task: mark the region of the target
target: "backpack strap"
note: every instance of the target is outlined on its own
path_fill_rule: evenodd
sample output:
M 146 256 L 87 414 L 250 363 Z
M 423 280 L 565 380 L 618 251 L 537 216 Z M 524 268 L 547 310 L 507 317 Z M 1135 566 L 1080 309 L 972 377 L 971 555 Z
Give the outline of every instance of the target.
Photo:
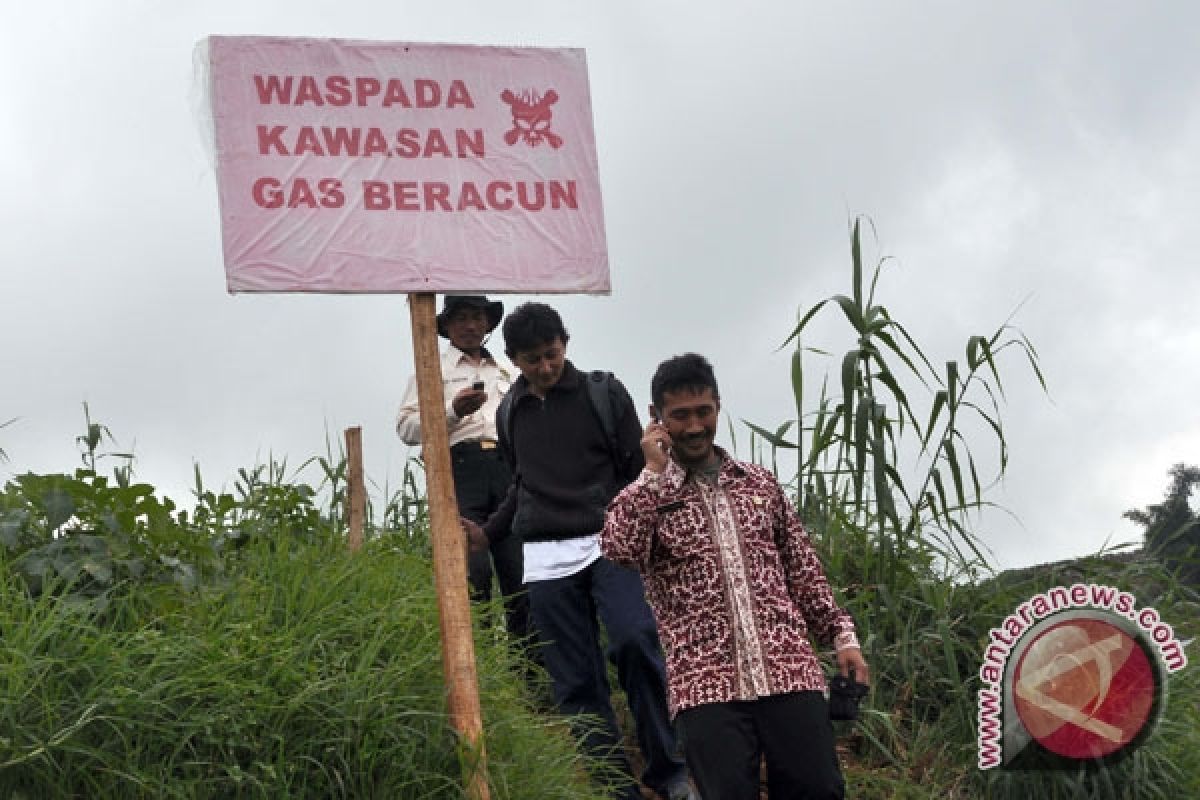
M 588 375 L 586 383 L 587 392 L 591 407 L 600 425 L 615 466 L 619 467 L 622 461 L 617 436 L 617 422 L 611 395 L 612 383 L 614 379 L 613 373 L 607 371 L 593 370 Z
M 515 467 L 515 459 L 512 436 L 514 409 L 513 393 L 510 389 L 501 400 L 496 412 L 497 433 L 501 450 L 509 464 L 510 471 Z

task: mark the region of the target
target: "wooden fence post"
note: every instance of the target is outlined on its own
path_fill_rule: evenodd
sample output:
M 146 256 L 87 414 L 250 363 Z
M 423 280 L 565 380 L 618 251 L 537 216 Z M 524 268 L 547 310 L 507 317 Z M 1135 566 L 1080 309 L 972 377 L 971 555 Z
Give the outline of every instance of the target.
M 345 437 L 348 460 L 348 468 L 346 494 L 349 532 L 348 537 L 348 547 L 354 553 L 362 547 L 366 492 L 363 471 L 361 427 L 357 426 L 345 429 Z

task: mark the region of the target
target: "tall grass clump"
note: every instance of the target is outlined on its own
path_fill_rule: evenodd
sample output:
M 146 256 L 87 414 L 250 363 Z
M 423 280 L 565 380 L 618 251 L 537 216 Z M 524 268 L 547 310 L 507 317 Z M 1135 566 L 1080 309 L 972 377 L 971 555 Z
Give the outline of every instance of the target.
M 1122 797 L 1104 793 L 1105 780 L 1121 787 L 1127 775 L 1159 774 L 1157 786 L 1173 786 L 1178 774 L 1159 753 L 1178 747 L 1165 741 L 1144 749 L 1094 783 L 1066 774 L 1038 774 L 1025 783 L 1008 776 L 983 775 L 976 768 L 976 698 L 980 685 L 978 672 L 988 631 L 1028 597 L 1013 585 L 996 583 L 989 555 L 971 527 L 978 511 L 991 505 L 986 494 L 1008 468 L 1008 442 L 1001 410 L 1013 357 L 1044 391 L 1045 383 L 1034 344 L 1008 321 L 988 333 L 967 335 L 959 358 L 936 362 L 881 300 L 879 290 L 886 259 L 864 268 L 861 220 L 851 229 L 850 290 L 809 306 L 783 343 L 794 346 L 790 375 L 797 417 L 773 429 L 751 423 L 751 451 L 761 453 L 765 442 L 776 470 L 780 451 L 793 452 L 798 469 L 790 480 L 801 514 L 845 607 L 855 616 L 872 674 L 873 693 L 860 723 L 845 728 L 851 792 L 858 797 L 1030 797 L 1030 785 L 1051 788 L 1034 796 Z M 807 346 L 809 324 L 827 307 L 839 313 L 850 340 L 845 349 Z M 1164 719 L 1164 730 L 1179 730 L 1196 714 L 1194 686 L 1182 681 L 1174 689 L 1188 698 Z M 812 367 L 813 358 L 830 358 L 832 368 Z M 1200 741 L 1194 732 L 1186 737 L 1193 752 Z M 1083 785 L 1092 793 L 1069 795 Z
M 349 553 L 341 527 L 317 506 L 316 489 L 286 479 L 275 465 L 243 471 L 233 494 L 212 493 L 198 483 L 196 507 L 185 514 L 147 485 L 100 476 L 86 459 L 84 468 L 70 475 L 18 476 L 0 495 L 0 797 L 72 797 L 171 798 L 462 798 L 462 755 L 445 708 L 435 590 L 427 557 L 412 530 L 372 536 L 360 553 Z M 489 776 L 494 798 L 601 798 L 562 727 L 532 711 L 521 665 L 504 641 L 481 629 L 477 638 Z

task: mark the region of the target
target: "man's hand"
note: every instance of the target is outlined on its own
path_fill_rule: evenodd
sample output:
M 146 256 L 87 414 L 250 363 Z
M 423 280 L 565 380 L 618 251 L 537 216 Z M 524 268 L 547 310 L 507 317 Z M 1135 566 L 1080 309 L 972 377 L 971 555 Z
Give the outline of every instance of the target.
M 463 528 L 467 545 L 470 551 L 477 552 L 487 550 L 489 545 L 488 539 L 481 526 L 475 522 L 464 517 L 460 517 L 460 522 Z
M 855 681 L 869 686 L 869 669 L 863 657 L 861 649 L 857 647 L 848 647 L 837 652 L 836 658 L 841 675 L 848 678 L 852 669 L 855 674 Z
M 650 404 L 649 411 L 651 421 L 646 427 L 642 438 L 640 442 L 647 468 L 654 473 L 661 473 L 666 469 L 669 458 L 668 454 L 671 443 L 671 438 L 665 427 L 659 420 L 658 414 L 654 406 Z
M 488 396 L 486 391 L 468 386 L 457 393 L 452 400 L 452 407 L 456 415 L 461 419 L 473 413 L 483 406 Z

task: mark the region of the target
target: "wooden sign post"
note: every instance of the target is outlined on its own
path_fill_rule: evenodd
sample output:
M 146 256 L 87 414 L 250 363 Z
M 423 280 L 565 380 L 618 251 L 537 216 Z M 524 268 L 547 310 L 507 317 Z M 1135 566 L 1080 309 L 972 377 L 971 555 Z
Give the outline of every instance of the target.
M 417 293 L 409 296 L 419 406 L 433 557 L 434 578 L 438 595 L 443 663 L 451 724 L 460 737 L 463 748 L 464 781 L 470 800 L 489 800 L 486 763 L 468 591 L 464 534 L 461 527 L 453 486 L 435 310 L 435 294 Z

